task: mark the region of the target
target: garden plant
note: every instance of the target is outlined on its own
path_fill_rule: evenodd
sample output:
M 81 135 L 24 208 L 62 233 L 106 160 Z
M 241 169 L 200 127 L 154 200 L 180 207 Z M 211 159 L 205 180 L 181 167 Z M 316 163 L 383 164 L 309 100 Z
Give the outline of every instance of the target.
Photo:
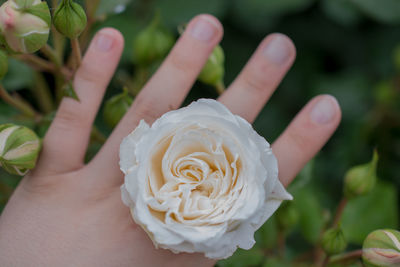
M 272 32 L 281 32 L 289 36 L 297 46 L 297 60 L 270 103 L 263 109 L 254 124 L 256 131 L 268 140 L 275 140 L 292 118 L 309 99 L 318 94 L 329 94 L 336 97 L 342 110 L 342 121 L 336 133 L 323 149 L 309 162 L 287 189 L 293 200 L 283 202 L 277 211 L 255 234 L 255 245 L 249 250 L 238 249 L 231 257 L 218 261 L 215 266 L 257 266 L 268 267 L 291 266 L 400 266 L 400 244 L 398 194 L 400 187 L 400 2 L 395 0 L 167 0 L 2 0 L 0 11 L 0 214 L 24 175 L 34 169 L 41 151 L 43 140 L 63 99 L 67 98 L 78 102 L 82 101 L 75 90 L 73 80 L 93 36 L 100 28 L 113 27 L 120 30 L 126 41 L 120 63 L 107 91 L 91 133 L 85 162 L 90 162 L 126 113 L 151 76 L 155 73 L 187 26 L 192 17 L 205 13 L 215 15 L 225 27 L 224 39 L 212 52 L 185 101 L 185 105 L 200 98 L 216 98 L 224 92 L 263 37 Z

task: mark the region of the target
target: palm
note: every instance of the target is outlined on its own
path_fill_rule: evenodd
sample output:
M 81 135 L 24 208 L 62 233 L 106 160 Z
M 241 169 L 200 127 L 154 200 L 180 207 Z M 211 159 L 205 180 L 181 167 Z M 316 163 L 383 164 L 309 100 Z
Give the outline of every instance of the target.
M 21 182 L 0 218 L 0 261 L 2 266 L 187 266 L 206 266 L 215 263 L 198 254 L 174 254 L 169 251 L 155 248 L 143 230 L 133 222 L 128 208 L 122 204 L 119 188 L 123 181 L 123 176 L 118 167 L 118 150 L 122 138 L 132 131 L 142 118 L 150 123 L 170 109 L 179 107 L 214 47 L 221 40 L 222 28 L 216 19 L 207 15 L 200 15 L 191 22 L 164 63 L 143 89 L 129 111 L 114 131 L 102 149 L 88 165 L 83 164 L 92 125 L 106 87 L 114 72 L 122 51 L 123 41 L 120 33 L 111 29 L 102 30 L 94 39 L 75 77 L 74 85 L 81 102 L 64 98 L 55 119 L 44 140 L 42 153 L 36 169 Z M 272 35 L 265 39 L 240 75 L 219 100 L 235 113 L 252 122 L 273 92 L 293 62 L 295 54 L 294 47 L 287 37 L 280 35 Z M 336 128 L 340 120 L 340 110 L 332 97 L 320 96 L 311 101 L 300 113 L 272 147 L 280 166 L 291 166 L 281 169 L 280 179 L 286 186 L 310 158 L 319 150 Z M 321 110 L 320 103 L 325 103 L 326 108 Z

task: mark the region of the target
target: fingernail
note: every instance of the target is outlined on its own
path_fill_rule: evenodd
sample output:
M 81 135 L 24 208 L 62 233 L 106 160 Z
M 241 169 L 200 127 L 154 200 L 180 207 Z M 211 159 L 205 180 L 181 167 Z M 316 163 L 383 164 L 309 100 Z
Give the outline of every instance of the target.
M 266 46 L 264 49 L 264 54 L 269 61 L 279 65 L 286 63 L 289 60 L 290 56 L 290 47 L 288 43 L 288 39 L 285 37 L 278 35 L 272 39 Z
M 108 34 L 104 33 L 99 33 L 99 34 L 96 39 L 96 46 L 100 51 L 107 52 L 110 50 L 111 50 L 113 43 L 114 40 L 112 36 Z
M 327 124 L 333 121 L 337 108 L 337 102 L 335 98 L 331 96 L 325 96 L 315 104 L 310 114 L 312 121 L 318 124 Z
M 196 39 L 202 41 L 207 42 L 213 39 L 213 38 L 217 32 L 217 29 L 215 23 L 205 17 L 200 17 L 200 18 L 196 20 L 195 24 L 190 31 L 191 36 L 192 36 Z

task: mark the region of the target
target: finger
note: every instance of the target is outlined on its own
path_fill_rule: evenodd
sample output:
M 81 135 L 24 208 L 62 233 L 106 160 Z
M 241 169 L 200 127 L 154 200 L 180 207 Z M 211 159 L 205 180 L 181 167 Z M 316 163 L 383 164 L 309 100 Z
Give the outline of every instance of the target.
M 294 62 L 296 52 L 292 41 L 286 36 L 282 34 L 271 34 L 263 41 L 257 49 L 252 57 L 239 75 L 229 88 L 218 100 L 229 108 L 233 113 L 241 116 L 250 122 L 253 122 L 267 101 L 273 93 L 283 78 Z
M 100 31 L 94 38 L 76 74 L 73 84 L 79 101 L 69 98 L 64 98 L 61 103 L 55 118 L 46 135 L 39 165 L 43 162 L 43 167 L 55 172 L 63 172 L 76 169 L 82 166 L 94 120 L 109 82 L 118 64 L 123 48 L 123 37 L 116 29 L 107 28 Z
M 279 176 L 281 181 L 285 186 L 289 185 L 296 175 L 305 165 L 325 144 L 337 128 L 341 119 L 341 111 L 338 103 L 334 97 L 327 95 L 321 95 L 310 101 L 296 117 L 280 137 L 276 141 L 271 147 L 278 160 L 279 170 Z
M 137 125 L 140 120 L 144 119 L 147 123 L 151 123 L 160 116 L 166 112 L 179 107 L 183 101 L 214 48 L 218 44 L 222 37 L 223 28 L 217 19 L 209 15 L 199 15 L 190 22 L 187 28 L 157 72 L 145 86 L 135 100 L 132 106 L 112 134 L 107 142 L 90 165 L 93 165 L 94 169 L 103 169 L 104 163 L 111 167 L 105 170 L 109 176 L 117 177 L 114 182 L 120 183 L 121 176 L 118 165 L 119 158 L 118 154 L 119 146 L 123 138 L 131 132 Z

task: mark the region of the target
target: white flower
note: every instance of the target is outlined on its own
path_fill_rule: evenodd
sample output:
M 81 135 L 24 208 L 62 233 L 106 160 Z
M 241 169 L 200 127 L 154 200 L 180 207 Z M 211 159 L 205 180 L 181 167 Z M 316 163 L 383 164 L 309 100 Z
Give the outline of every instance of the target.
M 256 133 L 248 122 L 238 116 L 232 114 L 225 106 L 214 100 L 202 99 L 184 108 L 166 113 L 151 126 L 142 121 L 136 129 L 122 141 L 120 152 L 120 166 L 125 175 L 125 182 L 121 189 L 124 203 L 130 207 L 133 218 L 148 234 L 155 246 L 171 250 L 176 253 L 181 252 L 202 252 L 207 257 L 215 259 L 227 258 L 232 255 L 237 248 L 250 249 L 254 244 L 254 233 L 275 211 L 283 200 L 288 200 L 292 198 L 286 191 L 278 179 L 277 161 L 267 141 Z

